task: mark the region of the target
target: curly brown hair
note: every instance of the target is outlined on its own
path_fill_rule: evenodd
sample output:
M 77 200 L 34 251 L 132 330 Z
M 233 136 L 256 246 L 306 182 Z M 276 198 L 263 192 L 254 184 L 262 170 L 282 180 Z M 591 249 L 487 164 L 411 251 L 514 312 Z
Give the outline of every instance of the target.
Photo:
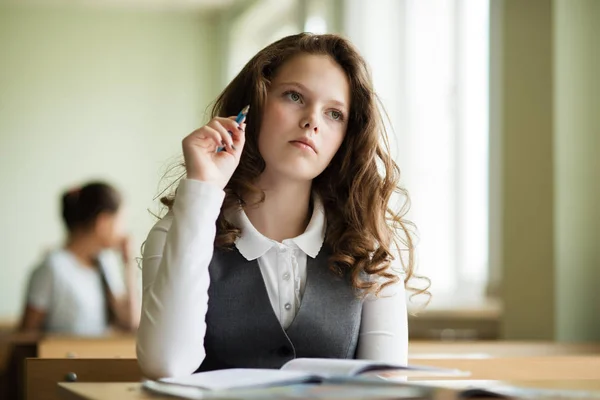
M 429 279 L 415 276 L 415 266 L 412 224 L 404 218 L 410 203 L 407 191 L 399 186 L 400 171 L 390 154 L 389 142 L 367 64 L 350 42 L 339 35 L 302 33 L 285 37 L 269 45 L 253 57 L 213 103 L 211 116 L 227 117 L 236 114 L 246 105 L 250 105 L 246 129 L 246 141 L 239 165 L 225 188 L 225 198 L 217 223 L 215 247 L 230 250 L 241 233 L 240 229 L 229 222 L 224 217 L 228 212 L 245 207 L 244 198 L 249 198 L 248 194 L 258 195 L 259 202 L 264 201 L 265 194 L 254 184 L 266 165 L 257 147 L 263 109 L 271 82 L 278 70 L 286 61 L 299 54 L 329 55 L 345 72 L 350 83 L 351 103 L 346 135 L 338 151 L 326 169 L 313 180 L 312 190 L 323 200 L 327 222 L 325 242 L 331 249 L 330 268 L 340 275 L 349 271 L 353 286 L 365 293 L 379 294 L 382 289 L 399 281 L 398 274 L 389 267 L 394 259 L 393 250 L 397 249 L 404 274 L 404 282 L 415 294 L 429 295 Z M 388 206 L 393 193 L 399 193 L 405 201 L 398 213 Z M 421 290 L 407 285 L 410 278 L 421 278 L 427 280 L 427 286 Z M 171 209 L 176 194 L 161 198 L 162 203 Z

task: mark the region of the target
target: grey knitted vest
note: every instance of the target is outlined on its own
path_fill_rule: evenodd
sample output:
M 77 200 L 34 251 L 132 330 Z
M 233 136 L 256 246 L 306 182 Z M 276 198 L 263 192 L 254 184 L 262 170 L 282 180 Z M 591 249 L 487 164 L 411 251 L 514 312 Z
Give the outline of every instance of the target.
M 211 281 L 206 319 L 207 329 L 204 343 L 206 356 L 198 371 L 232 368 L 278 368 L 291 359 L 303 357 L 338 358 L 354 358 L 361 319 L 362 301 L 346 276 L 342 278 L 330 271 L 327 261 L 331 253 L 324 245 L 316 258 L 307 257 L 307 280 L 300 307 L 289 329 L 283 329 L 272 308 L 263 278 L 256 260 L 248 261 L 237 250 L 227 251 L 216 249 L 209 267 Z

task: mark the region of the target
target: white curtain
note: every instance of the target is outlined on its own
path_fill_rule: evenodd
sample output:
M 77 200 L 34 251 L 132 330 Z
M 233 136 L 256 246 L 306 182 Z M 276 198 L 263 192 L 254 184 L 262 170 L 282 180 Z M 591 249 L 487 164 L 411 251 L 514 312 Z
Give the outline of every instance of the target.
M 433 307 L 452 307 L 480 302 L 483 298 L 488 276 L 488 79 L 489 2 L 485 0 L 382 0 L 367 3 L 363 0 L 346 0 L 345 29 L 347 34 L 359 48 L 372 68 L 374 83 L 392 123 L 396 159 L 402 171 L 401 184 L 409 190 L 412 206 L 408 217 L 418 228 L 417 260 L 419 273 L 432 279 Z

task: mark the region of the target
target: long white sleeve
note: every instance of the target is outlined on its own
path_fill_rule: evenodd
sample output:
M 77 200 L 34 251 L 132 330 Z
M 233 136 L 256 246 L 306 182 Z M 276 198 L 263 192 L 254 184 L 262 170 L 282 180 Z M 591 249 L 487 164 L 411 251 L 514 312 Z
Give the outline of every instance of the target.
M 378 299 L 372 296 L 366 298 L 363 305 L 361 325 L 357 353 L 357 358 L 374 360 L 393 363 L 408 364 L 408 324 L 405 284 L 401 279 L 398 283 L 385 288 Z
M 205 318 L 208 306 L 208 289 L 210 284 L 209 265 L 212 258 L 217 220 L 225 194 L 220 188 L 203 182 L 184 179 L 179 185 L 173 209 L 151 229 L 144 246 L 142 268 L 143 285 L 142 312 L 137 337 L 137 357 L 141 368 L 146 377 L 153 378 L 191 374 L 199 367 L 205 357 L 204 340 L 206 329 Z

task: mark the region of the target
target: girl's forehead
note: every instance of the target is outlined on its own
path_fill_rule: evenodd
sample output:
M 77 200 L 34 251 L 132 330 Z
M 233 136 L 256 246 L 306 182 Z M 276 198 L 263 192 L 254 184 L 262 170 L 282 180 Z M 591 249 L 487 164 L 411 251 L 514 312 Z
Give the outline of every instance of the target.
M 301 53 L 293 56 L 280 65 L 275 75 L 275 80 L 280 79 L 287 75 L 307 76 L 327 74 L 337 74 L 335 73 L 346 76 L 343 70 L 334 59 L 327 55 L 321 55 Z

